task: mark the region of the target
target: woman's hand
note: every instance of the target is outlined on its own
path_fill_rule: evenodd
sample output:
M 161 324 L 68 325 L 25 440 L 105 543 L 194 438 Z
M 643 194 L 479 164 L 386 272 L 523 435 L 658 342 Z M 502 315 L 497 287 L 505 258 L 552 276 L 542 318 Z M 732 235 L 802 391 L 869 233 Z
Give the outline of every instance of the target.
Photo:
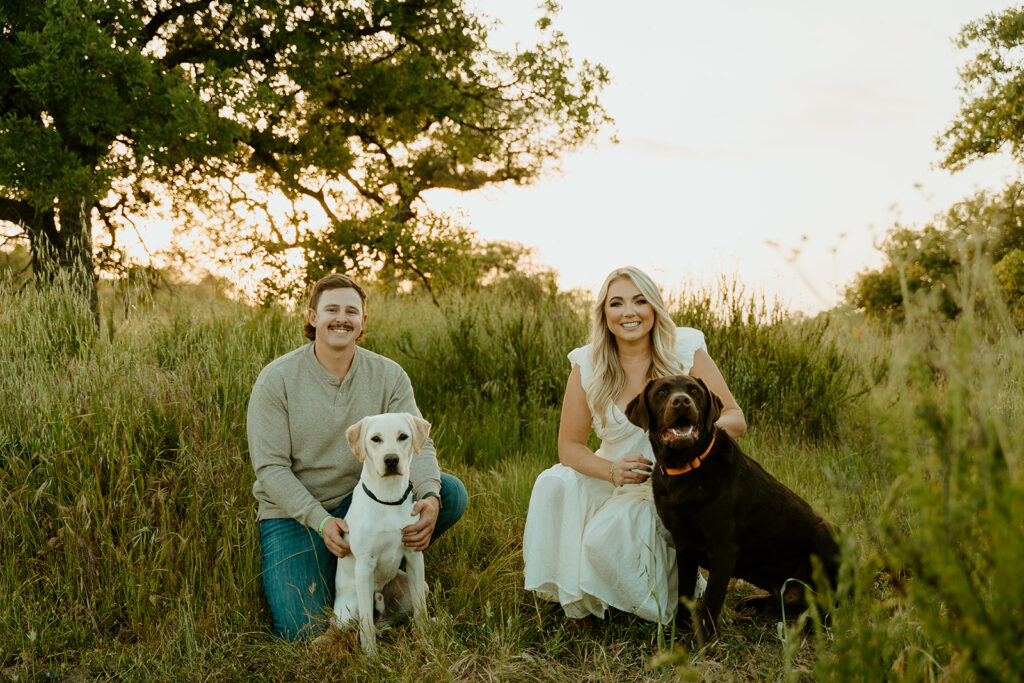
M 653 463 L 638 453 L 630 453 L 610 465 L 610 480 L 616 487 L 628 484 L 636 484 L 643 483 L 649 478 Z

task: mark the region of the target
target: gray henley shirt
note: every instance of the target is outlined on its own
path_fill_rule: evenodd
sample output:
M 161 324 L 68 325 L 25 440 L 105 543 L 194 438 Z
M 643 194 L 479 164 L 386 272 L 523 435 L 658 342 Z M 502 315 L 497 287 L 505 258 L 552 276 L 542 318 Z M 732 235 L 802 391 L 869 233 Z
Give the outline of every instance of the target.
M 345 434 L 347 428 L 365 416 L 383 413 L 407 412 L 419 416 L 410 380 L 404 370 L 392 360 L 357 346 L 349 371 L 342 382 L 318 362 L 311 342 L 274 360 L 261 371 L 253 387 L 247 414 L 247 430 L 250 456 L 256 475 L 253 493 L 258 502 L 258 520 L 290 517 L 315 530 L 334 507 L 352 492 L 359 478 L 362 466 L 350 449 Z M 430 439 L 412 462 L 409 475 L 417 498 L 440 491 L 440 472 L 433 443 Z

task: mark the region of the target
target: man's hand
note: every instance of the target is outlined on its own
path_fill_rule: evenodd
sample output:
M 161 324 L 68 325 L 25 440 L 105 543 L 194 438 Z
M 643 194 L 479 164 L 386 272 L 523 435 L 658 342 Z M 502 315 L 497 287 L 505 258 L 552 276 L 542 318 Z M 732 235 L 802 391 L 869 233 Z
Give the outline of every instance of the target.
M 437 519 L 440 507 L 440 501 L 435 497 L 431 496 L 417 501 L 414 505 L 412 511 L 412 516 L 419 516 L 419 520 L 410 525 L 403 528 L 403 542 L 406 546 L 419 551 L 425 550 L 429 544 Z
M 326 545 L 330 552 L 339 558 L 347 556 L 350 552 L 350 546 L 348 542 L 343 539 L 342 534 L 350 531 L 344 519 L 332 517 L 324 523 L 323 532 L 323 537 Z

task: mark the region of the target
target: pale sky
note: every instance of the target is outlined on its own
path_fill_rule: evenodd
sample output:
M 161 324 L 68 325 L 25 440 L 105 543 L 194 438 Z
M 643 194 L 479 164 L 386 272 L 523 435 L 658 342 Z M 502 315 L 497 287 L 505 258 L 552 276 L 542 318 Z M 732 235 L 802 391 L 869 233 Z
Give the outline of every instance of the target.
M 843 4 L 805 1 L 706 3 L 652 0 L 565 0 L 556 25 L 566 36 L 576 56 L 604 63 L 614 80 L 601 99 L 616 122 L 617 146 L 602 138 L 596 147 L 565 158 L 561 172 L 528 187 L 494 188 L 467 195 L 441 190 L 426 196 L 433 207 L 464 211 L 471 228 L 485 239 L 518 241 L 537 250 L 539 260 L 559 271 L 561 286 L 595 289 L 609 270 L 628 263 L 646 269 L 667 291 L 714 280 L 721 274 L 738 277 L 746 287 L 779 297 L 792 309 L 814 311 L 834 305 L 844 284 L 865 267 L 882 261 L 874 247 L 894 221 L 919 224 L 979 187 L 999 188 L 1016 170 L 1008 159 L 988 160 L 954 176 L 933 167 L 939 159 L 934 140 L 958 111 L 957 69 L 967 57 L 951 43 L 962 24 L 1011 4 L 982 0 L 871 0 Z M 530 42 L 538 12 L 529 1 L 477 0 L 480 10 L 503 21 L 495 36 L 498 46 Z M 801 249 L 794 263 L 791 249 Z

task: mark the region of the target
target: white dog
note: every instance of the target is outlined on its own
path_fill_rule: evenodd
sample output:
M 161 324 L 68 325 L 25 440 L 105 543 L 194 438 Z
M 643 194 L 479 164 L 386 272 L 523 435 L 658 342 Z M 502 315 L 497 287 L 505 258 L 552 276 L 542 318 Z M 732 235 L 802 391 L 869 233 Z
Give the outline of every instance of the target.
M 402 529 L 411 523 L 413 503 L 409 471 L 411 459 L 425 445 L 430 427 L 429 422 L 410 413 L 371 415 L 352 425 L 345 433 L 352 451 L 363 464 L 360 480 L 353 493 L 350 507 L 345 517 L 349 530 L 345 537 L 351 548 L 350 554 L 338 560 L 335 587 L 334 613 L 337 627 L 343 627 L 358 619 L 361 646 L 370 655 L 376 651 L 374 609 L 382 610 L 384 600 L 381 591 L 400 574 L 400 562 L 404 559 L 415 624 L 422 629 L 426 614 L 426 591 L 423 553 L 403 545 Z

